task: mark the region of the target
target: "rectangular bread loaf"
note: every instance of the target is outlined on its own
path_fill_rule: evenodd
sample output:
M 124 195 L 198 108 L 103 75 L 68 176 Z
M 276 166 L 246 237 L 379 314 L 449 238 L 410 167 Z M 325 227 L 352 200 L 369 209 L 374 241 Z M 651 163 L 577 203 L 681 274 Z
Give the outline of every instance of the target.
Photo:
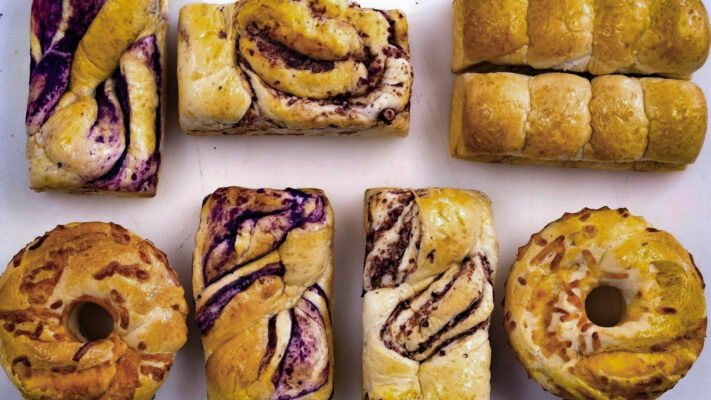
M 709 19 L 702 0 L 660 0 L 638 1 L 600 0 L 455 0 L 453 71 L 462 72 L 469 67 L 482 63 L 526 65 L 539 69 L 550 69 L 587 72 L 597 75 L 616 73 L 659 74 L 671 77 L 687 77 L 702 66 L 709 54 Z
M 498 247 L 489 198 L 477 191 L 452 189 L 410 189 L 383 188 L 368 190 L 365 195 L 366 258 L 363 279 L 364 293 L 363 312 L 363 400 L 429 399 L 434 400 L 465 399 L 489 399 L 490 362 L 491 352 L 488 339 L 489 318 L 493 308 L 493 287 L 496 271 Z
M 244 0 L 228 5 L 190 4 L 181 9 L 179 21 L 178 50 L 178 78 L 180 123 L 184 131 L 194 135 L 238 134 L 243 135 L 357 135 L 406 136 L 409 129 L 409 111 L 413 72 L 410 60 L 407 20 L 404 14 L 398 10 L 386 11 L 361 8 L 344 0 L 317 0 L 305 2 L 282 0 Z
M 466 73 L 457 76 L 452 101 L 450 124 L 450 150 L 453 157 L 481 161 L 534 164 L 604 169 L 635 170 L 679 170 L 694 162 L 702 147 L 706 133 L 708 112 L 705 98 L 700 88 L 692 82 L 658 78 L 635 78 L 618 75 L 601 76 L 590 80 L 576 75 L 561 73 L 542 74 L 534 77 L 511 73 Z
M 289 399 L 304 398 L 323 400 L 332 399 L 334 362 L 331 321 L 333 262 L 333 213 L 325 193 L 316 189 L 292 189 L 280 190 L 228 187 L 219 189 L 207 197 L 203 204 L 193 257 L 193 294 L 195 302 L 195 319 L 201 332 L 206 361 L 207 397 L 211 400 L 242 399 Z
M 26 119 L 27 140 L 26 153 L 29 166 L 29 181 L 31 189 L 147 197 L 155 195 L 161 158 L 165 108 L 164 96 L 165 82 L 166 34 L 168 26 L 168 0 L 32 0 L 30 43 L 31 50 L 30 83 Z

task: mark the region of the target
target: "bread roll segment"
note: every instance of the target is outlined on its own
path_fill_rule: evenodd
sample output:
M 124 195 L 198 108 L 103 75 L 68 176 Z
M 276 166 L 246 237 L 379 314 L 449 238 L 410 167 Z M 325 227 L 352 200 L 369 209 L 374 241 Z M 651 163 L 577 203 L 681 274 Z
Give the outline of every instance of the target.
M 523 65 L 539 68 L 585 72 L 600 75 L 615 73 L 658 74 L 673 77 L 687 77 L 703 65 L 709 53 L 709 18 L 701 0 L 648 0 L 644 1 L 616 0 L 455 0 L 453 71 L 459 72 L 480 63 Z
M 560 73 L 543 74 L 533 77 L 510 73 L 465 73 L 456 77 L 450 121 L 450 151 L 453 157 L 479 161 L 578 167 L 585 168 L 628 170 L 681 170 L 695 161 L 703 145 L 707 124 L 707 104 L 701 89 L 692 82 L 657 78 L 635 78 L 616 75 L 596 77 L 590 81 L 576 75 Z

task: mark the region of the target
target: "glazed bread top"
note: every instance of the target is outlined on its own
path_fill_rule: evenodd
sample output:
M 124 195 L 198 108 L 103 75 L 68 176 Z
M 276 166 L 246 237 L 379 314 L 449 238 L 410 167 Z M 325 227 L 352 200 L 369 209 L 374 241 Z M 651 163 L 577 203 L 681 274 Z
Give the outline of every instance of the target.
M 333 389 L 333 357 L 331 323 L 333 214 L 324 193 L 316 189 L 291 190 L 229 188 L 220 188 L 204 200 L 193 259 L 193 290 L 196 307 L 195 319 L 201 331 L 206 363 L 208 398 L 212 400 L 243 398 L 328 399 Z
M 363 282 L 365 291 L 363 307 L 363 398 L 388 400 L 407 399 L 489 399 L 490 351 L 488 336 L 489 315 L 493 309 L 493 283 L 495 279 L 498 247 L 488 198 L 478 191 L 433 188 L 416 190 L 392 188 L 369 189 L 365 194 L 366 254 Z
M 453 99 L 451 129 L 453 154 L 464 157 L 478 155 L 508 155 L 530 159 L 547 160 L 567 160 L 600 163 L 628 163 L 638 161 L 652 161 L 680 167 L 694 162 L 703 145 L 707 124 L 707 107 L 705 98 L 700 88 L 692 82 L 657 78 L 633 78 L 617 75 L 596 77 L 590 81 L 576 75 L 560 73 L 542 74 L 534 77 L 509 73 L 490 73 L 486 74 L 463 74 L 457 77 Z
M 169 266 L 166 256 L 152 244 L 118 225 L 93 222 L 59 226 L 25 246 L 11 261 L 0 279 L 0 363 L 25 399 L 49 399 L 110 398 L 150 400 L 168 375 L 175 354 L 186 341 L 187 331 L 185 320 L 187 309 L 183 289 L 174 270 Z M 113 332 L 105 339 L 90 341 L 84 337 L 80 329 L 76 309 L 86 302 L 98 304 L 108 311 L 114 319 Z
M 635 1 L 600 0 L 455 0 L 455 46 L 453 64 L 454 71 L 459 72 L 473 65 L 484 62 L 499 64 L 524 64 L 534 68 L 585 71 L 598 75 L 615 73 L 659 74 L 678 77 L 687 76 L 702 67 L 709 53 L 709 19 L 702 0 L 657 0 Z
M 31 24 L 31 71 L 26 123 L 28 137 L 27 154 L 30 170 L 30 186 L 37 190 L 50 190 L 122 192 L 151 197 L 155 193 L 162 135 L 161 101 L 163 80 L 162 76 L 167 18 L 167 0 L 33 0 Z
M 293 1 L 288 0 L 246 0 L 229 5 L 192 4 L 182 8 L 180 14 L 178 72 L 180 92 L 180 122 L 185 131 L 235 128 L 242 126 L 246 129 L 261 120 L 253 129 L 280 127 L 289 129 L 348 128 L 359 130 L 374 126 L 381 120 L 389 124 L 406 122 L 396 121 L 397 116 L 408 109 L 412 81 L 406 17 L 399 11 L 384 11 L 361 8 L 344 0 Z
M 599 210 L 585 209 L 577 213 L 567 214 L 532 236 L 529 242 L 519 250 L 507 281 L 505 301 L 505 327 L 517 356 L 529 373 L 547 390 L 561 397 L 573 399 L 653 399 L 672 387 L 687 373 L 703 347 L 707 320 L 706 316 L 703 279 L 690 254 L 669 233 L 652 228 L 643 218 L 633 216 L 625 209 L 611 210 L 605 207 Z M 612 286 L 619 289 L 625 310 L 619 322 L 609 327 L 595 325 L 589 320 L 585 305 L 588 294 L 599 286 Z

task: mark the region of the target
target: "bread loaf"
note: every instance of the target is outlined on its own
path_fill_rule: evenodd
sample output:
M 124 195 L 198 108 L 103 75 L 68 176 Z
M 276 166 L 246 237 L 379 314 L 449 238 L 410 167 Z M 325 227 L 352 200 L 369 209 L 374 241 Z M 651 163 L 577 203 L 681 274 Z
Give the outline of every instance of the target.
M 455 0 L 453 71 L 460 72 L 473 65 L 485 62 L 494 64 L 527 65 L 534 68 L 589 72 L 595 75 L 616 73 L 659 74 L 674 77 L 686 77 L 703 65 L 709 53 L 709 18 L 701 0 L 657 0 L 635 1 L 613 0 Z
M 692 82 L 658 78 L 635 78 L 618 75 L 601 76 L 590 80 L 573 74 L 547 73 L 533 77 L 514 73 L 464 73 L 456 78 L 452 104 L 450 127 L 450 150 L 453 157 L 480 161 L 537 164 L 603 169 L 638 170 L 679 170 L 694 162 L 703 145 L 707 124 L 707 107 L 705 98 L 700 88 Z

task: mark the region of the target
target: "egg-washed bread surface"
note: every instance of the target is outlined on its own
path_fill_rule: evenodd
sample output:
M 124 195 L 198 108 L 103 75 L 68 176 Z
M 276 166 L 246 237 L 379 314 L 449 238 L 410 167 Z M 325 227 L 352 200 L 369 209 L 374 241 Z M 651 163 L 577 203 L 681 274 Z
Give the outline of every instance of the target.
M 344 0 L 293 1 L 289 0 L 245 0 L 227 5 L 191 4 L 181 8 L 178 32 L 178 75 L 180 124 L 186 132 L 196 135 L 238 134 L 243 135 L 281 134 L 310 135 L 406 136 L 409 130 L 410 100 L 413 78 L 406 17 L 401 11 L 368 9 Z
M 695 161 L 700 152 L 706 136 L 708 112 L 705 96 L 697 85 L 688 81 L 658 78 L 636 78 L 619 75 L 598 76 L 591 80 L 572 74 L 548 73 L 533 76 L 511 73 L 467 73 L 456 76 L 450 119 L 450 153 L 457 158 L 480 161 L 622 170 L 657 171 L 681 170 Z
M 29 95 L 26 120 L 27 140 L 27 155 L 30 187 L 38 192 L 48 190 L 150 197 L 156 194 L 163 136 L 165 80 L 164 76 L 168 4 L 167 0 L 32 0 L 30 38 L 31 54 Z

